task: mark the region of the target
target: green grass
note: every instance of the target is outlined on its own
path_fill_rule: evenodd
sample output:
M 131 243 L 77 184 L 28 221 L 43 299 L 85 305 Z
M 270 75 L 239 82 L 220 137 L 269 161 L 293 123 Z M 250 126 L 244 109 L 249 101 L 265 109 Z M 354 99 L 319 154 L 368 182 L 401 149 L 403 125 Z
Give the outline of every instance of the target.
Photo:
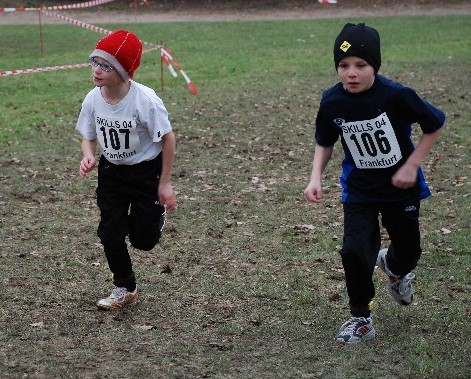
M 423 166 L 435 196 L 422 205 L 423 257 L 416 271 L 417 301 L 409 308 L 396 307 L 387 294 L 385 278 L 376 274 L 377 294 L 374 311 L 378 339 L 362 346 L 341 346 L 331 340 L 348 313 L 341 263 L 337 253 L 342 240 L 342 215 L 338 182 L 341 153 L 338 145 L 325 179 L 326 199 L 319 207 L 305 203 L 302 192 L 308 178 L 313 150 L 313 122 L 322 90 L 336 82 L 331 49 L 333 40 L 347 19 L 288 21 L 99 25 L 110 29 L 128 27 L 148 42 L 165 43 L 199 89 L 199 96 L 192 96 L 181 77 L 173 79 L 166 70 L 164 92 L 160 90 L 160 66 L 157 52 L 146 53 L 134 79 L 155 88 L 166 104 L 178 141 L 174 183 L 178 192 L 179 210 L 172 216 L 161 244 L 150 253 L 132 252 L 142 296 L 136 306 L 113 313 L 98 312 L 93 303 L 111 289 L 107 265 L 95 234 L 98 217 L 94 196 L 96 172 L 84 181 L 79 178 L 80 145 L 74 129 L 81 102 L 91 86 L 90 68 L 0 78 L 0 269 L 2 276 L 0 319 L 0 370 L 2 378 L 147 378 L 152 377 L 175 378 L 468 378 L 470 371 L 470 268 L 470 119 L 469 100 L 470 20 L 468 16 L 367 18 L 366 22 L 378 28 L 382 36 L 383 73 L 414 88 L 447 113 L 449 127 Z M 85 62 L 100 35 L 68 25 L 44 26 L 44 56 L 39 53 L 37 26 L 0 25 L 0 71 Z

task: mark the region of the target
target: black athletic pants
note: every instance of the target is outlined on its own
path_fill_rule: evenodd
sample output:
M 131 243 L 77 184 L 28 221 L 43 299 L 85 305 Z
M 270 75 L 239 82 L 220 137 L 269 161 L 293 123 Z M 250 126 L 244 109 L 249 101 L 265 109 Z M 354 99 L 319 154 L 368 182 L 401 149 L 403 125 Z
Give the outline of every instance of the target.
M 350 309 L 353 316 L 361 317 L 370 316 L 370 304 L 375 294 L 375 290 L 372 278 L 373 272 L 381 245 L 381 240 L 379 220 L 381 214 L 382 224 L 391 239 L 387 257 L 387 265 L 393 273 L 400 276 L 406 275 L 416 267 L 421 255 L 419 219 L 420 200 L 411 203 L 355 204 L 344 203 L 344 233 L 343 246 L 340 252 L 345 273 L 346 285 L 349 298 Z
M 119 287 L 125 287 L 132 292 L 135 288 L 136 283 L 131 260 L 128 250 L 126 240 L 127 235 L 132 246 L 138 249 L 148 251 L 155 247 L 160 238 L 164 220 L 164 208 L 158 203 L 158 186 L 161 169 L 161 154 L 154 159 L 133 165 L 114 165 L 101 155 L 98 167 L 97 203 L 100 210 L 101 218 L 96 232 L 102 243 L 109 267 L 113 275 L 114 284 Z

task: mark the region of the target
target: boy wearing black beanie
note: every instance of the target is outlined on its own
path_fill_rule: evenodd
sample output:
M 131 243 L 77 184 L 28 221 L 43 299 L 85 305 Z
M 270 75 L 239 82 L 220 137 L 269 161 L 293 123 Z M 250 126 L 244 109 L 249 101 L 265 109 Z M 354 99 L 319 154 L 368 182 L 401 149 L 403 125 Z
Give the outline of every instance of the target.
M 414 90 L 378 74 L 381 64 L 380 37 L 377 30 L 364 24 L 347 23 L 334 42 L 334 61 L 340 82 L 323 93 L 316 120 L 315 140 L 316 144 L 310 180 L 304 192 L 306 200 L 319 204 L 323 198 L 322 175 L 331 157 L 334 145 L 340 137 L 344 153 L 340 182 L 342 186 L 342 199 L 344 214 L 344 231 L 343 244 L 340 253 L 344 269 L 351 316 L 340 328 L 335 340 L 344 343 L 353 343 L 373 339 L 376 335 L 371 316 L 371 306 L 375 293 L 372 275 L 376 264 L 389 278 L 389 293 L 396 302 L 402 305 L 410 305 L 413 300 L 412 280 L 415 276 L 411 272 L 417 265 L 421 255 L 419 223 L 420 200 L 431 196 L 420 165 L 437 141 L 445 124 L 445 116 L 443 112 L 418 96 Z M 379 217 L 390 238 L 389 247 L 380 250 L 381 242 Z M 415 148 L 411 138 L 411 127 L 415 122 L 421 127 L 422 135 Z

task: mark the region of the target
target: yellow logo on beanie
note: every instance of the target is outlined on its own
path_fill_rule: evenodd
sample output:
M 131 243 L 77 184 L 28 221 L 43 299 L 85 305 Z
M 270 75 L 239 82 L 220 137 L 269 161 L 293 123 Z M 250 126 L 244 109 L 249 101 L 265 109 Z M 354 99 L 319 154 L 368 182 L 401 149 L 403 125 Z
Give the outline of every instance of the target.
M 345 41 L 341 44 L 340 49 L 341 50 L 346 53 L 351 46 L 351 44 L 349 42 Z

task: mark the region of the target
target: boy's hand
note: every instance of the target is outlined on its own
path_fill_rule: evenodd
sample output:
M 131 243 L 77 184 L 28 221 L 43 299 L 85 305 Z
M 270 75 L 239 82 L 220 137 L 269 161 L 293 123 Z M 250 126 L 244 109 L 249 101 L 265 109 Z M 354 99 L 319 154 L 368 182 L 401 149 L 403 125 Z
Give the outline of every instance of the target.
M 414 165 L 410 165 L 406 163 L 398 169 L 392 177 L 391 182 L 395 187 L 402 189 L 406 189 L 410 188 L 414 186 L 417 180 L 417 175 L 418 167 Z
M 85 177 L 90 171 L 92 171 L 96 164 L 96 160 L 95 157 L 84 157 L 81 162 L 79 172 L 81 177 Z
M 170 183 L 159 183 L 158 194 L 159 201 L 161 205 L 165 205 L 166 208 L 169 213 L 173 213 L 176 209 L 177 208 L 176 195 L 174 190 Z
M 391 180 L 392 185 L 401 189 L 407 189 L 413 187 L 417 181 L 418 171 L 421 163 L 434 146 L 444 129 L 445 125 L 444 124 L 441 128 L 431 133 L 423 134 L 418 143 L 415 149 L 404 164 L 404 165 L 400 167 L 392 177 Z
M 310 182 L 304 191 L 305 198 L 309 201 L 312 202 L 317 203 L 321 203 L 323 199 L 323 191 L 322 187 L 319 183 L 311 182 Z

